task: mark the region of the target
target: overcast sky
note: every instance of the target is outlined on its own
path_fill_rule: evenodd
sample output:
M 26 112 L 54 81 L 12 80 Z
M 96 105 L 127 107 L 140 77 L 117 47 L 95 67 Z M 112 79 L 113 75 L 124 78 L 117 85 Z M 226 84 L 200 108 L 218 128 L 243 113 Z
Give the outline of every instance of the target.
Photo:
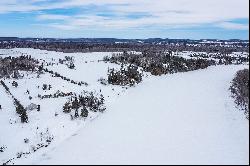
M 229 39 L 248 39 L 249 31 L 249 0 L 0 0 L 0 36 L 35 37 L 57 37 L 61 38 L 76 37 L 105 37 L 128 38 L 150 38 L 154 37 L 167 38 L 186 38 L 195 39 L 206 38 Z

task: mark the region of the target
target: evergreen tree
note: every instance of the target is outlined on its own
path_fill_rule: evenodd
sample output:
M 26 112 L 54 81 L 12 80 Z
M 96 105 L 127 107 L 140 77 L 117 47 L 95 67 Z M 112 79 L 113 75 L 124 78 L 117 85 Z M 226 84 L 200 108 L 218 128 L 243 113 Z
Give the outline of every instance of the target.
M 75 118 L 78 118 L 79 116 L 78 109 L 79 108 L 75 109 Z
M 89 113 L 87 109 L 85 108 L 87 107 L 83 107 L 83 109 L 81 111 L 81 117 L 86 118 L 87 118 Z

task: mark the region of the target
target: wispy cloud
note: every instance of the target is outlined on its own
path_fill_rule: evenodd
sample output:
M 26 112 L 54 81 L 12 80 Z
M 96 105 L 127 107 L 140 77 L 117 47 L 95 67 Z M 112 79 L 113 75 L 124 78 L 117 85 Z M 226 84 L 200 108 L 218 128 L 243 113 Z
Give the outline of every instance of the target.
M 54 23 L 48 25 L 47 26 L 59 29 L 64 30 L 76 30 L 76 27 L 74 26 L 60 24 Z
M 248 23 L 236 23 L 231 21 L 241 19 L 249 19 L 249 0 L 174 0 L 176 1 L 170 0 L 0 0 L 0 15 L 5 13 L 19 13 L 34 12 L 38 24 L 42 24 L 45 26 L 63 30 L 90 29 L 94 28 L 97 29 L 130 29 L 136 28 L 138 29 L 151 27 L 153 29 L 159 27 L 166 28 L 174 28 L 189 27 L 207 25 L 218 27 L 224 29 L 247 30 L 249 26 Z M 61 10 L 65 12 L 55 12 Z
M 66 20 L 71 18 L 71 17 L 66 15 L 62 15 L 48 14 L 42 14 L 38 16 L 37 19 L 40 20 Z

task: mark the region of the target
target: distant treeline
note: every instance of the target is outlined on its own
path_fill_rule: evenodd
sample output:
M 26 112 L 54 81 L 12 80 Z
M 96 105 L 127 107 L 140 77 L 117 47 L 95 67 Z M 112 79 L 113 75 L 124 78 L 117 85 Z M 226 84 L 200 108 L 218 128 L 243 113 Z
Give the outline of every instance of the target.
M 209 43 L 190 42 L 185 40 L 177 42 L 168 42 L 166 41 L 162 42 L 157 40 L 149 42 L 108 42 L 79 42 L 57 41 L 50 42 L 46 41 L 41 42 L 29 41 L 25 40 L 25 41 L 20 40 L 14 41 L 9 40 L 3 41 L 0 40 L 0 49 L 21 48 L 31 48 L 51 51 L 66 52 L 112 52 L 135 51 L 156 50 L 167 51 L 185 51 L 206 52 L 211 53 L 218 52 L 224 54 L 229 54 L 233 52 L 249 52 L 249 42 L 238 42 L 227 44 L 220 44 L 215 42 Z

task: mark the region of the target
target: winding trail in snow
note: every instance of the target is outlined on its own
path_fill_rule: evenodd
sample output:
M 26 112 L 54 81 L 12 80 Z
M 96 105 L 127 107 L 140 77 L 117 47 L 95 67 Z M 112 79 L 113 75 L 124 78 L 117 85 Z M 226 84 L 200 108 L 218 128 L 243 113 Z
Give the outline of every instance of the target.
M 90 123 L 77 134 L 66 141 L 56 148 L 43 155 L 32 160 L 30 164 L 249 164 L 249 124 L 242 112 L 237 110 L 228 90 L 231 81 L 237 71 L 241 69 L 248 68 L 247 66 L 214 66 L 207 69 L 185 73 L 181 73 L 159 77 L 151 77 L 144 80 L 142 84 L 130 89 L 124 94 L 115 100 L 107 104 L 108 111 L 97 120 Z

